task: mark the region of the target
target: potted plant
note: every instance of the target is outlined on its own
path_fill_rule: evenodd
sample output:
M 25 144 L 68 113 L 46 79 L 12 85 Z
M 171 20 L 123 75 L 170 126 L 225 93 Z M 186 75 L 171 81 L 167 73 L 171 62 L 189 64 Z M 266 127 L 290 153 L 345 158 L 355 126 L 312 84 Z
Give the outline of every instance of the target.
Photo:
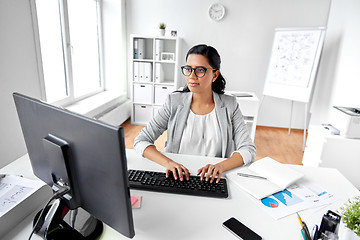
M 344 235 L 342 239 L 349 240 L 360 240 L 360 196 L 357 196 L 350 200 L 341 207 L 339 213 L 340 213 L 342 217 L 342 222 L 347 226 L 345 227 L 349 229 L 350 230 L 344 229 Z
M 162 22 L 162 23 L 159 24 L 160 34 L 162 36 L 166 35 L 165 34 L 166 24 Z

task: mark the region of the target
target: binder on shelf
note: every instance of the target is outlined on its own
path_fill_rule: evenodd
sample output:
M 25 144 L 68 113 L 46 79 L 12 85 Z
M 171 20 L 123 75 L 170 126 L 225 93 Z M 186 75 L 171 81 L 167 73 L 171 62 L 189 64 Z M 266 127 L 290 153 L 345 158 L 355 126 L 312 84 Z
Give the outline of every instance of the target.
M 145 59 L 145 39 L 140 38 L 136 40 L 138 40 L 138 59 Z
M 161 64 L 162 63 L 155 63 L 155 82 L 157 83 L 161 83 L 163 82 L 163 78 L 164 74 L 163 68 Z
M 163 52 L 164 46 L 164 40 L 160 39 L 156 39 L 155 42 L 155 60 L 159 61 L 161 60 L 160 56 L 161 58 L 161 52 Z
M 133 58 L 136 59 L 140 58 L 139 57 L 138 53 L 139 41 L 137 40 L 140 40 L 135 38 L 134 41 L 134 54 Z
M 147 82 L 152 82 L 152 67 L 151 63 L 144 63 L 144 81 Z
M 139 81 L 139 62 L 134 62 L 133 65 L 133 81 Z
M 145 62 L 139 62 L 139 67 L 138 80 L 141 82 L 145 81 L 145 76 L 144 78 L 145 72 Z

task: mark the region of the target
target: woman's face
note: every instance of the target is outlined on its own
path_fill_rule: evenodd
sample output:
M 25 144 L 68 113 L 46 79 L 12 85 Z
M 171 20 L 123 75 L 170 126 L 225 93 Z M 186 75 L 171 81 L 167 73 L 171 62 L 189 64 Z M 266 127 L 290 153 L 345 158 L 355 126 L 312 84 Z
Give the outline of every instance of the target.
M 212 92 L 212 82 L 214 82 L 218 76 L 219 75 L 219 71 L 217 71 L 207 70 L 204 76 L 200 78 L 200 77 L 196 76 L 195 71 L 192 71 L 191 75 L 186 77 L 186 82 L 188 87 L 191 92 L 196 93 Z M 192 67 L 190 68 L 203 67 L 206 69 L 212 69 L 212 68 L 208 62 L 208 60 L 205 56 L 198 54 L 190 54 L 187 60 L 186 65 Z

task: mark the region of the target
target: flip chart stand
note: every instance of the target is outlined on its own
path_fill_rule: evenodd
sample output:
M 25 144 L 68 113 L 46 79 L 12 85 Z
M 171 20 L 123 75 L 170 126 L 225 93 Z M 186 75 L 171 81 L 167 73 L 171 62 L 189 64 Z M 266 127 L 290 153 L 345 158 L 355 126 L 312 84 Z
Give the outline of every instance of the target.
M 305 148 L 306 132 L 309 113 L 310 100 L 312 96 L 316 75 L 325 35 L 325 27 L 319 27 L 317 28 L 283 28 L 275 29 L 274 40 L 270 59 L 262 98 L 259 109 L 265 96 L 270 96 L 284 99 L 291 100 L 291 113 L 289 127 L 289 135 L 291 131 L 293 105 L 294 101 L 305 103 L 305 118 L 304 125 L 303 152 Z
M 305 103 L 305 109 L 304 107 L 305 113 L 303 133 L 303 138 L 302 151 L 306 150 L 305 149 L 306 136 L 306 132 L 308 124 L 309 116 L 309 104 L 307 103 Z M 291 104 L 290 117 L 289 124 L 288 135 L 292 134 L 291 133 L 292 118 L 293 112 L 293 105 L 294 101 L 292 99 Z M 259 113 L 265 96 L 264 94 L 260 102 L 259 107 Z

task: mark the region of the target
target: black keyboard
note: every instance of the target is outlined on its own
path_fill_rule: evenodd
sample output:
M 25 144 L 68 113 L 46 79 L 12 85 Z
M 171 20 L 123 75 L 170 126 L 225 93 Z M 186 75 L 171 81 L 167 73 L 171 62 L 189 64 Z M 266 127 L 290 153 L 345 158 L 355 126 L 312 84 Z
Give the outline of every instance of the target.
M 153 191 L 159 192 L 190 195 L 199 196 L 221 198 L 228 198 L 228 193 L 226 179 L 222 178 L 217 184 L 215 179 L 212 184 L 210 181 L 200 180 L 200 176 L 190 176 L 188 181 L 185 179 L 185 175 L 183 181 L 175 180 L 172 175 L 166 178 L 166 174 L 162 172 L 158 172 L 137 170 L 128 170 L 128 175 L 130 186 L 133 189 Z

